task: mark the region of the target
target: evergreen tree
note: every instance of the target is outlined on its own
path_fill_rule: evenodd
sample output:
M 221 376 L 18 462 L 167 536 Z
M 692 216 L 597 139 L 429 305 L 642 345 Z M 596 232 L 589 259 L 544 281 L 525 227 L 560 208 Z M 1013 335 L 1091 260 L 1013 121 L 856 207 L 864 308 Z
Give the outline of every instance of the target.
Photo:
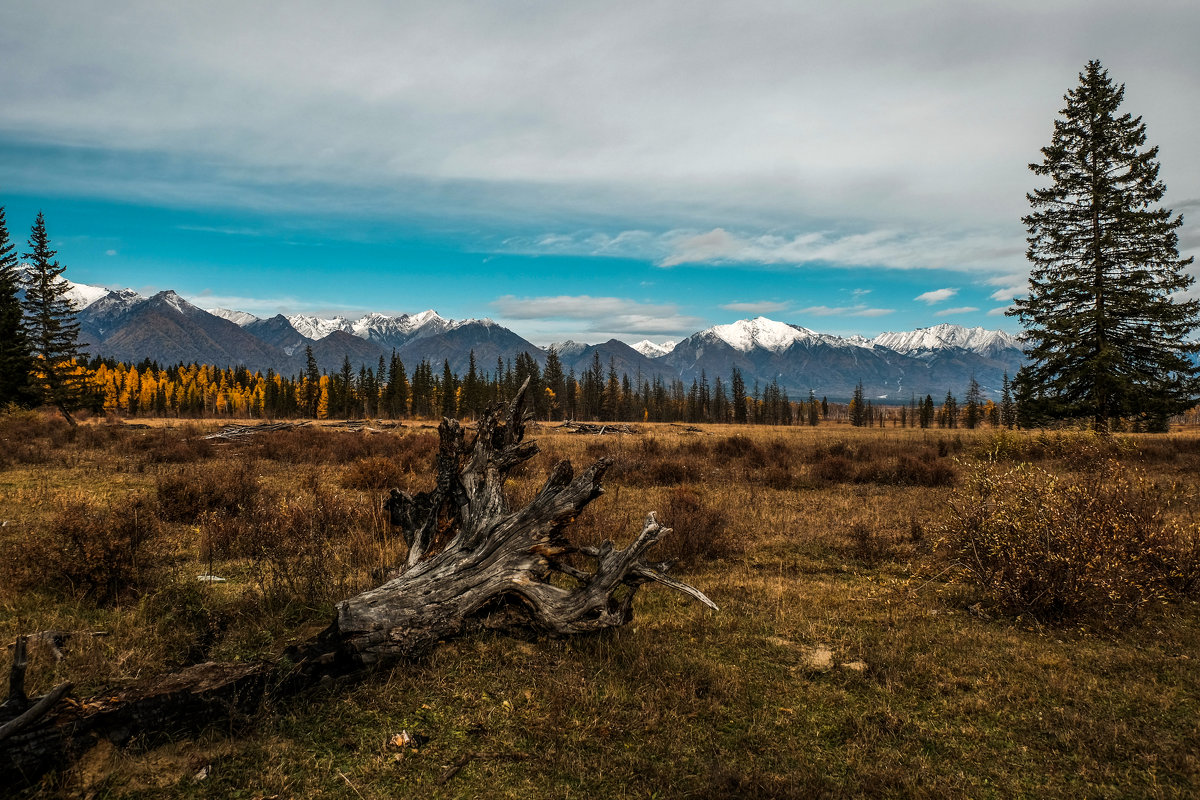
M 1013 401 L 1011 385 L 1007 371 L 1003 376 L 1001 402 L 999 408 L 999 424 L 1004 427 L 1009 429 L 1013 428 L 1016 422 L 1016 409 Z
M 567 403 L 567 386 L 562 364 L 555 346 L 551 345 L 548 349 L 543 375 L 547 399 L 548 419 L 559 420 L 563 419 L 563 411 Z
M 1035 174 L 1049 178 L 1052 183 L 1027 195 L 1033 212 L 1022 219 L 1029 233 L 1027 256 L 1032 263 L 1029 297 L 1015 300 L 1011 313 L 1020 317 L 1029 338 L 1028 362 L 1018 393 L 1022 400 L 1037 404 L 1034 416 L 1089 417 L 1098 429 L 1123 416 L 1140 417 L 1153 429 L 1165 429 L 1167 417 L 1190 406 L 1200 383 L 1188 355 L 1200 351 L 1200 345 L 1186 340 L 1200 321 L 1200 301 L 1176 299 L 1194 280 L 1184 271 L 1193 259 L 1179 259 L 1176 232 L 1183 220 L 1158 204 L 1166 189 L 1158 178 L 1157 147 L 1141 150 L 1146 141 L 1145 124 L 1127 113 L 1117 116 L 1125 88 L 1112 83 L 1099 61 L 1092 60 L 1080 75 L 1080 84 L 1068 93 L 1049 146 L 1042 148 L 1043 162 L 1029 166 Z
M 965 395 L 964 424 L 969 429 L 974 429 L 983 420 L 983 410 L 984 398 L 980 387 L 974 375 L 972 375 Z
M 301 399 L 306 416 L 315 417 L 320 393 L 320 371 L 310 345 L 307 345 L 305 353 L 305 363 L 304 382 Z
M 919 426 L 923 429 L 928 429 L 933 423 L 935 415 L 934 401 L 928 393 L 920 407 L 919 420 Z
M 849 407 L 849 413 L 850 421 L 853 426 L 860 427 L 864 426 L 867 422 L 866 411 L 866 404 L 864 398 L 864 390 L 861 380 L 856 386 Z
M 731 386 L 734 417 L 733 421 L 736 423 L 747 423 L 746 393 L 744 381 L 739 368 L 733 367 L 731 377 Z
M 23 327 L 35 360 L 34 387 L 44 403 L 55 406 L 73 427 L 76 423 L 70 412 L 87 404 L 89 396 L 86 374 L 75 362 L 85 344 L 78 341 L 79 325 L 73 305 L 67 296 L 68 286 L 61 276 L 65 268 L 54 259 L 58 252 L 51 249 L 43 214 L 39 212 L 32 229 L 28 245 L 29 251 L 23 254 L 31 269 L 26 277 Z
M 22 324 L 23 313 L 17 293 L 20 288 L 19 264 L 14 245 L 10 241 L 6 224 L 4 207 L 0 207 L 0 409 L 9 404 L 26 405 L 34 399 L 30 380 L 33 363 L 29 343 Z

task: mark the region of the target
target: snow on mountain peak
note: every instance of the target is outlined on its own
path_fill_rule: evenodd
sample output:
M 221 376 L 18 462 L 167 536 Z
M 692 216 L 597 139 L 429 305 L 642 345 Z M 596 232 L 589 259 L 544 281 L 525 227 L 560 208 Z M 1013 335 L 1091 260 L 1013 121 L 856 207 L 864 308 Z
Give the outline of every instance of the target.
M 1000 330 L 990 330 L 980 327 L 967 328 L 959 325 L 944 323 L 932 327 L 920 328 L 910 332 L 887 332 L 875 337 L 873 343 L 905 354 L 953 348 L 960 348 L 981 354 L 985 354 L 1006 348 L 1021 349 L 1020 341 L 1015 337 Z
M 207 313 L 235 323 L 240 326 L 244 326 L 259 320 L 260 318 L 247 312 L 221 308 L 214 308 L 210 309 L 206 309 Z
M 730 324 L 713 326 L 704 332 L 713 335 L 737 350 L 745 352 L 758 348 L 778 352 L 786 349 L 796 342 L 809 339 L 817 335 L 807 329 L 776 321 L 761 316 L 751 320 L 741 320 Z
M 301 335 L 314 340 L 322 339 L 337 330 L 352 332 L 352 325 L 345 317 L 337 316 L 330 318 L 324 318 L 311 315 L 296 314 L 287 316 L 288 321 Z
M 657 358 L 668 354 L 675 347 L 676 341 L 666 341 L 660 344 L 657 344 L 648 340 L 643 340 L 630 346 L 636 351 L 649 358 Z

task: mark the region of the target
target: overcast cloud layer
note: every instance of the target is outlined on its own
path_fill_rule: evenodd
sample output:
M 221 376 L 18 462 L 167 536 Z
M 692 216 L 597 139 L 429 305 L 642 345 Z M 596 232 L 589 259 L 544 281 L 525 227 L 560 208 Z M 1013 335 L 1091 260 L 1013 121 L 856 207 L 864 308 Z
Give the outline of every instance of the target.
M 799 265 L 950 270 L 976 274 L 998 303 L 1024 280 L 1024 193 L 1035 185 L 1025 166 L 1049 140 L 1052 119 L 1086 61 L 1097 57 L 1127 89 L 1126 108 L 1145 117 L 1176 210 L 1200 208 L 1200 157 L 1197 153 L 1200 3 L 1159 1 L 1134 8 L 1119 2 L 901 2 L 885 4 L 782 2 L 434 2 L 145 3 L 118 2 L 5 3 L 0 10 L 0 142 L 8 154 L 0 168 L 2 188 L 147 203 L 412 220 L 473 236 L 496 252 L 640 258 L 665 269 L 694 264 Z M 629 308 L 625 314 L 643 328 L 690 317 L 676 308 Z M 873 304 L 808 306 L 877 316 L 897 301 L 888 297 Z M 552 286 L 543 298 L 494 300 L 510 312 L 556 299 Z M 1185 249 L 1200 245 L 1200 228 L 1190 219 L 1180 238 Z M 776 297 L 735 299 L 747 309 L 785 303 Z

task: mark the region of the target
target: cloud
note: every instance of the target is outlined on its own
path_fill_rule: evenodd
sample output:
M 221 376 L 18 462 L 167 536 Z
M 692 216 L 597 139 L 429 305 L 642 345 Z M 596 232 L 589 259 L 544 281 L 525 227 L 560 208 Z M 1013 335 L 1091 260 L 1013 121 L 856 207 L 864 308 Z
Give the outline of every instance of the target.
M 830 264 L 836 266 L 874 266 L 895 269 L 940 269 L 963 270 L 1007 264 L 1015 251 L 996 235 L 976 233 L 956 233 L 952 235 L 913 228 L 903 230 L 876 229 L 855 233 L 841 233 L 821 231 L 785 236 L 773 234 L 755 235 L 735 234 L 721 227 L 691 236 L 674 230 L 663 237 L 669 252 L 658 260 L 659 266 L 670 267 L 685 264 Z
M 738 312 L 763 315 L 771 313 L 776 313 L 785 311 L 791 307 L 791 303 L 786 302 L 764 301 L 759 302 L 737 302 L 720 305 L 720 308 L 727 310 Z
M 600 253 L 652 252 L 663 265 L 695 263 L 800 264 L 1013 271 L 1025 246 L 1018 220 L 1033 182 L 1023 167 L 1047 141 L 1051 121 L 1088 54 L 1114 53 L 1113 78 L 1128 85 L 1127 109 L 1152 121 L 1153 144 L 1162 145 L 1165 181 L 1193 199 L 1200 182 L 1194 103 L 1181 102 L 1200 82 L 1192 33 L 1200 27 L 1200 5 L 1163 2 L 1136 16 L 1120 3 L 1070 0 L 1054 3 L 897 3 L 869 13 L 857 3 L 726 2 L 706 0 L 629 4 L 618 13 L 604 3 L 450 4 L 433 0 L 363 0 L 342 15 L 313 0 L 289 2 L 286 15 L 270 4 L 123 1 L 117 14 L 106 4 L 64 0 L 59 3 L 6 3 L 0 16 L 6 63 L 20 65 L 19 79 L 0 82 L 0 183 L 10 189 L 197 207 L 303 210 L 327 218 L 424 219 L 499 239 L 546 230 L 654 231 L 639 240 L 545 241 L 540 247 L 587 246 Z
M 331 307 L 327 301 L 309 301 L 286 295 L 271 297 L 258 297 L 216 294 L 207 290 L 194 294 L 184 294 L 184 299 L 203 309 L 220 308 L 242 311 L 261 317 L 269 317 L 279 314 L 288 315 L 298 313 L 325 315 L 340 314 L 351 317 L 365 313 L 369 310 L 361 307 Z
M 979 311 L 979 308 L 970 306 L 963 306 L 941 310 L 936 313 L 936 316 L 941 317 L 960 315 Z
M 1028 275 L 1024 273 L 1012 273 L 1008 274 L 995 276 L 986 280 L 985 284 L 989 286 L 996 286 L 1001 287 L 989 295 L 991 299 L 998 301 L 1004 301 L 1023 296 L 1028 292 Z
M 821 317 L 830 316 L 869 317 L 879 317 L 894 313 L 894 309 L 874 308 L 861 304 L 856 306 L 844 307 L 814 306 L 803 309 L 798 313 Z
M 665 268 L 687 265 L 744 265 L 783 266 L 827 265 L 837 267 L 875 267 L 903 270 L 924 269 L 1012 271 L 1012 264 L 1022 251 L 1003 236 L 984 232 L 927 231 L 917 227 L 904 230 L 870 229 L 855 233 L 820 231 L 785 235 L 744 233 L 720 227 L 705 231 L 677 228 L 657 233 L 639 229 L 612 234 L 590 231 L 507 237 L 502 247 L 516 253 L 622 257 L 650 260 Z M 871 290 L 856 290 L 856 297 Z
M 675 304 L 652 304 L 616 297 L 594 297 L 590 295 L 529 297 L 523 298 L 507 295 L 496 299 L 492 304 L 504 318 L 516 320 L 568 320 L 584 323 L 584 331 L 596 332 L 653 335 L 662 334 L 674 335 L 684 332 L 691 332 L 705 325 L 704 319 L 681 314 Z
M 922 301 L 930 305 L 945 301 L 958 293 L 958 288 L 944 288 L 942 289 L 929 291 L 915 297 L 913 300 Z
M 119 252 L 115 249 L 109 249 L 105 251 L 105 255 L 108 256 L 117 256 Z
M 1002 306 L 991 309 L 987 312 L 987 316 L 1002 316 L 1006 315 L 1006 312 L 1010 310 L 1013 306 Z

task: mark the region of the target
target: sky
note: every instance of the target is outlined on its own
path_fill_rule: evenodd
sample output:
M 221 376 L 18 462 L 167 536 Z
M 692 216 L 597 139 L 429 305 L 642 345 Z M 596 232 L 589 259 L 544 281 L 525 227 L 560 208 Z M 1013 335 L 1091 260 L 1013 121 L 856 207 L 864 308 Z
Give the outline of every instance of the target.
M 490 317 L 534 342 L 677 339 L 711 325 L 762 315 L 829 333 L 870 335 L 945 323 L 1018 330 L 1004 311 L 1026 283 L 1024 195 L 1041 184 L 1029 170 L 1086 61 L 1097 57 L 1127 92 L 1122 109 L 1143 117 L 1169 191 L 1163 204 L 1184 215 L 1180 252 L 1200 251 L 1200 60 L 1194 51 L 1200 3 L 1087 1 L 927 2 L 645 0 L 252 2 L 10 1 L 0 8 L 0 204 L 19 243 L 39 209 L 70 280 L 150 293 L 172 288 L 202 307 L 226 307 L 258 314 L 411 313 L 431 308 L 450 318 Z

